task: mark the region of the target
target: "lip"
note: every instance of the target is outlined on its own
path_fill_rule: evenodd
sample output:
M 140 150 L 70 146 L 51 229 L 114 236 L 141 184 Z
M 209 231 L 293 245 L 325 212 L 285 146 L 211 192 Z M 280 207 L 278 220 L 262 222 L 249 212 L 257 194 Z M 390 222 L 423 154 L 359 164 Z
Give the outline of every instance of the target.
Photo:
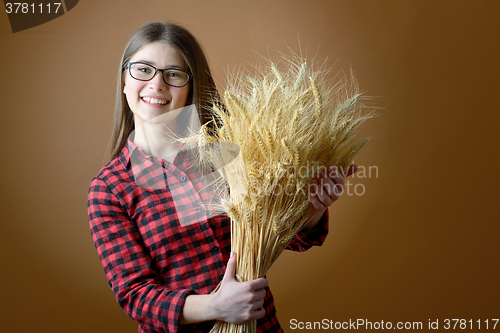
M 170 100 L 164 97 L 160 96 L 148 95 L 143 95 L 145 96 L 140 96 L 140 98 L 141 102 L 151 107 L 159 108 L 167 106 L 170 104 Z M 145 97 L 147 97 L 156 99 L 164 101 L 168 102 L 165 104 L 152 104 L 142 99 Z

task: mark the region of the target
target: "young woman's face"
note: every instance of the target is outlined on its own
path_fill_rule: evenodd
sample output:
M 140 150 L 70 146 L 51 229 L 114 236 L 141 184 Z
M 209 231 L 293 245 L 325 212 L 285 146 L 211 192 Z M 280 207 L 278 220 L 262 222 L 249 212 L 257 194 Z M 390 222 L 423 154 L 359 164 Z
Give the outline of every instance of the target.
M 134 115 L 135 122 L 141 121 L 145 122 L 153 118 L 174 110 L 178 110 L 186 105 L 190 87 L 190 82 L 183 87 L 174 87 L 166 84 L 160 72 L 156 73 L 155 77 L 149 81 L 143 81 L 137 80 L 130 76 L 129 70 L 127 69 L 124 76 L 124 87 L 123 91 L 126 95 L 127 102 Z M 187 71 L 186 65 L 182 57 L 176 49 L 159 42 L 154 42 L 144 46 L 132 56 L 130 62 L 144 62 L 153 66 L 159 69 L 164 69 L 174 67 Z

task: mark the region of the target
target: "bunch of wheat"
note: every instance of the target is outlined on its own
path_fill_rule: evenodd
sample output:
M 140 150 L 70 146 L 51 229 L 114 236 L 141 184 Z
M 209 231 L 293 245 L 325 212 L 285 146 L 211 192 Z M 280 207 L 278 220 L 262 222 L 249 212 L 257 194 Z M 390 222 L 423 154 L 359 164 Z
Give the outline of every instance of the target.
M 299 58 L 294 60 L 285 59 L 285 69 L 280 71 L 273 61 L 267 66 L 258 69 L 257 75 L 244 77 L 240 74 L 233 75 L 224 96 L 225 110 L 216 106 L 213 111 L 216 127 L 213 132 L 204 125 L 198 138 L 199 156 L 201 162 L 209 161 L 220 170 L 229 189 L 229 197 L 221 198 L 222 207 L 231 219 L 231 250 L 237 253 L 237 278 L 243 281 L 264 277 L 269 268 L 307 221 L 304 217 L 311 208 L 308 187 L 312 180 L 326 167 L 335 166 L 344 171 L 367 140 L 357 140 L 354 132 L 359 125 L 372 114 L 362 115 L 361 95 L 353 77 L 337 76 L 336 81 L 328 80 L 329 72 L 323 69 L 315 70 L 303 59 Z M 238 325 L 218 321 L 211 332 L 256 332 L 256 321 Z M 235 164 L 235 150 L 230 148 L 236 146 L 240 152 Z

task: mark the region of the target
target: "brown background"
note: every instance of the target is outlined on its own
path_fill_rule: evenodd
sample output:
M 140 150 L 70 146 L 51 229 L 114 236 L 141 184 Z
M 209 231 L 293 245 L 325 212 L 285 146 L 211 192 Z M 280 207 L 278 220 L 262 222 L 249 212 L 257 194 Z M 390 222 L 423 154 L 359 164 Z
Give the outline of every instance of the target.
M 343 196 L 331 209 L 331 232 L 324 246 L 304 253 L 285 253 L 267 275 L 275 295 L 280 322 L 289 331 L 289 320 L 312 321 L 325 318 L 337 321 L 362 318 L 374 321 L 424 321 L 449 318 L 482 319 L 500 318 L 500 293 L 498 193 L 498 152 L 500 45 L 497 1 L 153 1 L 81 1 L 72 11 L 55 20 L 29 30 L 12 34 L 5 12 L 0 13 L 1 184 L 1 332 L 136 332 L 136 326 L 118 306 L 108 286 L 89 232 L 86 209 L 86 199 L 89 183 L 103 165 L 103 156 L 111 130 L 117 65 L 129 36 L 139 26 L 149 20 L 170 20 L 188 27 L 204 45 L 217 81 L 223 87 L 226 69 L 255 62 L 260 54 L 275 56 L 280 52 L 299 51 L 298 34 L 303 52 L 320 60 L 328 57 L 335 70 L 353 68 L 365 95 L 378 97 L 371 103 L 384 108 L 363 128 L 373 138 L 355 161 L 360 166 L 378 166 L 379 177 L 351 180 L 366 186 L 364 196 Z

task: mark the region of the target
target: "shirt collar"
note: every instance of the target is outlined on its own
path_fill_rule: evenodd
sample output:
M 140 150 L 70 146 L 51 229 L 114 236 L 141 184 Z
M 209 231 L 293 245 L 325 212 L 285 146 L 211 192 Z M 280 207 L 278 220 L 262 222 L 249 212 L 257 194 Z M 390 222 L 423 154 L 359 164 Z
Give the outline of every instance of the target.
M 131 167 L 131 160 L 133 157 L 134 165 L 144 169 L 152 167 L 157 168 L 159 167 L 164 168 L 171 163 L 161 158 L 153 155 L 147 155 L 143 149 L 132 141 L 134 138 L 133 133 L 128 137 L 121 154 L 119 160 L 123 168 L 127 169 Z M 190 159 L 189 158 L 188 149 L 186 145 L 181 143 L 179 147 L 179 151 L 176 156 L 174 160 L 174 165 L 179 165 L 186 162 L 186 158 Z M 138 161 L 141 163 L 138 166 Z

